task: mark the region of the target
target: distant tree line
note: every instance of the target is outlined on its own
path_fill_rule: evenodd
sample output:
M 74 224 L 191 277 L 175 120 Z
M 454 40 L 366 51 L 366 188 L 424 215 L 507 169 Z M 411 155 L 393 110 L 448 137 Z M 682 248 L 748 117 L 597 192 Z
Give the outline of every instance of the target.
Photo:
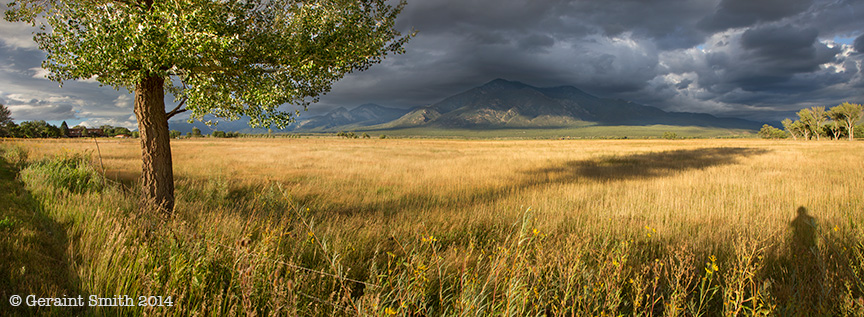
M 8 108 L 0 103 L 0 137 L 27 138 L 50 138 L 73 137 L 113 137 L 121 135 L 137 137 L 136 133 L 124 127 L 114 127 L 110 125 L 103 125 L 97 128 L 88 128 L 80 125 L 70 128 L 64 120 L 59 127 L 55 126 L 43 120 L 24 121 L 19 124 L 15 123 Z
M 864 106 L 846 102 L 826 110 L 824 106 L 817 106 L 803 109 L 797 112 L 798 120 L 786 118 L 781 123 L 786 131 L 764 124 L 759 133 L 761 137 L 774 139 L 791 137 L 795 139 L 810 140 L 819 140 L 823 138 L 837 140 L 843 138 L 850 140 L 860 136 L 864 130 L 864 126 L 857 123 L 864 115 Z

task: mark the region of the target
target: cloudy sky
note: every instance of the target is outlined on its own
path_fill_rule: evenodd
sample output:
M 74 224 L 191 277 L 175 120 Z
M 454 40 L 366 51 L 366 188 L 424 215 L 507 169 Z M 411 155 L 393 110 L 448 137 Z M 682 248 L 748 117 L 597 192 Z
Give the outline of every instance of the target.
M 779 120 L 804 107 L 817 105 L 832 106 L 845 101 L 864 103 L 864 0 L 409 0 L 397 26 L 405 32 L 414 28 L 419 32 L 406 47 L 408 53 L 394 56 L 364 72 L 351 74 L 333 86 L 333 91 L 301 116 L 310 116 L 340 106 L 351 107 L 370 102 L 401 108 L 426 105 L 499 77 L 538 86 L 573 85 L 597 96 L 626 99 L 670 111 L 689 111 L 759 120 Z M 44 56 L 34 45 L 28 27 L 3 21 L 0 25 L 0 103 L 9 106 L 16 120 L 65 120 L 72 124 L 135 126 L 131 94 L 88 82 L 66 82 L 62 88 L 44 78 L 40 63 Z

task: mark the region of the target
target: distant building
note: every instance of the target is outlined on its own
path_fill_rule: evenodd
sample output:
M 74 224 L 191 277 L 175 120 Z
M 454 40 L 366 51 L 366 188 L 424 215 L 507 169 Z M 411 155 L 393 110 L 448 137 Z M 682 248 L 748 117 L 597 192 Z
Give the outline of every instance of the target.
M 88 127 L 86 136 L 89 137 L 104 137 L 105 135 L 104 131 L 102 129 L 98 128 L 89 128 Z M 70 128 L 69 131 L 69 137 L 82 137 L 83 131 L 85 129 L 79 128 Z

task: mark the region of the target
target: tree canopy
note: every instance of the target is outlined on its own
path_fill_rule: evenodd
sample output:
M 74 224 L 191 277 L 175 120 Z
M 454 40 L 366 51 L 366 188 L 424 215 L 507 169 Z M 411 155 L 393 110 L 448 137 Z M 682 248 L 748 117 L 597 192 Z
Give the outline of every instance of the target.
M 851 142 L 855 137 L 855 125 L 864 115 L 864 108 L 862 105 L 845 102 L 837 106 L 833 107 L 826 111 L 824 106 L 814 107 L 802 109 L 797 113 L 799 120 L 793 121 L 787 117 L 781 122 L 785 129 L 796 139 L 800 136 L 806 141 L 814 137 L 818 140 L 822 136 L 829 136 L 833 139 L 838 139 L 842 136 L 846 135 Z M 832 120 L 827 122 L 828 118 Z
M 396 17 L 405 3 L 390 7 L 381 0 L 330 0 L 308 1 L 286 0 L 179 0 L 175 1 L 91 0 L 64 1 L 56 0 L 24 0 L 11 3 L 6 20 L 27 22 L 41 28 L 35 37 L 38 46 L 48 54 L 42 67 L 50 71 L 49 79 L 57 81 L 94 78 L 103 84 L 131 90 L 146 78 L 157 77 L 166 78 L 165 87 L 198 119 L 209 113 L 230 120 L 249 115 L 251 126 L 283 126 L 289 122 L 294 112 L 279 110 L 282 104 L 310 105 L 321 94 L 329 91 L 333 82 L 354 70 L 364 70 L 392 52 L 401 53 L 409 36 L 402 36 L 394 27 Z M 170 116 L 183 110 L 178 107 Z

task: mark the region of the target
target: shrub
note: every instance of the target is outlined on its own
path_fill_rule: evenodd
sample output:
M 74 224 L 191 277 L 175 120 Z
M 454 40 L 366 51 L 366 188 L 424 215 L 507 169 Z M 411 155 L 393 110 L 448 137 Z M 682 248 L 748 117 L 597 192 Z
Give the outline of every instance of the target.
M 36 185 L 33 187 L 50 191 L 81 193 L 101 190 L 104 184 L 103 178 L 92 165 L 89 155 L 78 153 L 66 154 L 40 160 L 31 164 L 21 171 L 21 177 L 27 184 Z
M 662 137 L 665 139 L 674 140 L 672 139 L 677 139 L 678 137 L 676 133 L 668 131 L 664 132 L 664 133 Z

